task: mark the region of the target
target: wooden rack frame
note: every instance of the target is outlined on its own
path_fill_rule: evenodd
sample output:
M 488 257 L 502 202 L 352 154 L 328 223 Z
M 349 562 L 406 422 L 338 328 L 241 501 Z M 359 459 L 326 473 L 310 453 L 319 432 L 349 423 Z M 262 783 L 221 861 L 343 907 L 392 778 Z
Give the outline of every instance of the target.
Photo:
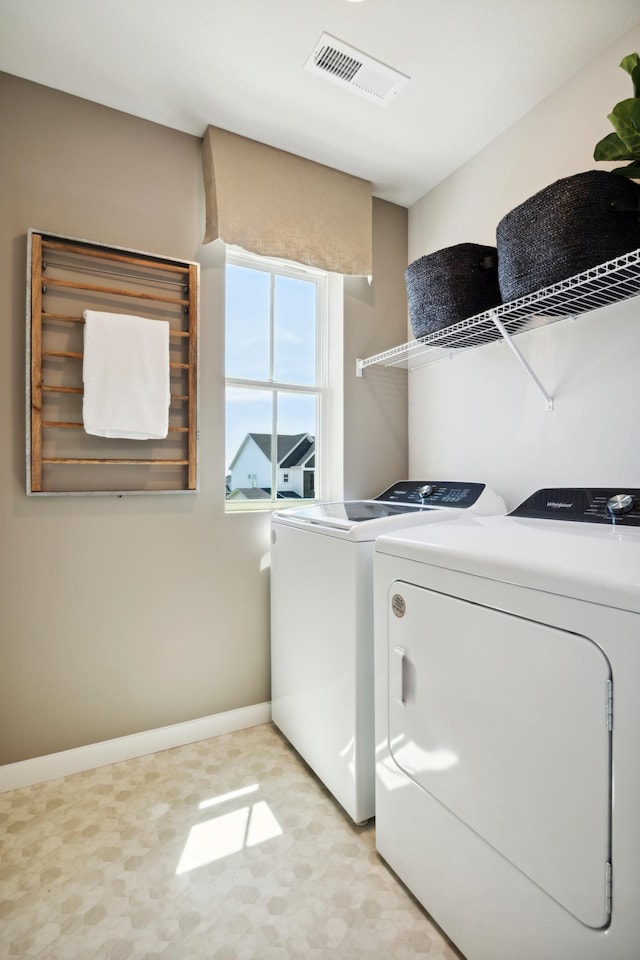
M 27 494 L 101 494 L 180 493 L 197 491 L 197 409 L 199 264 L 30 230 L 28 236 L 27 355 Z M 82 406 L 83 311 L 87 309 L 118 313 L 132 313 L 170 322 L 170 395 L 169 434 L 164 440 L 119 440 L 90 436 L 83 431 Z

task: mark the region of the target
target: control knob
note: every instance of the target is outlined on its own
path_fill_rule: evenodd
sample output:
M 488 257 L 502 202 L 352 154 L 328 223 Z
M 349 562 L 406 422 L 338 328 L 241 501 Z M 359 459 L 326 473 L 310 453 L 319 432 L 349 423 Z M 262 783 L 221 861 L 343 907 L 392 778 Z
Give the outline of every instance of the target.
M 426 484 L 421 486 L 418 492 L 420 496 L 423 500 L 428 497 L 433 493 L 434 489 L 433 484 Z
M 610 498 L 607 503 L 607 508 L 610 514 L 614 516 L 618 516 L 623 515 L 629 512 L 634 508 L 635 504 L 634 498 L 628 494 L 619 494 Z

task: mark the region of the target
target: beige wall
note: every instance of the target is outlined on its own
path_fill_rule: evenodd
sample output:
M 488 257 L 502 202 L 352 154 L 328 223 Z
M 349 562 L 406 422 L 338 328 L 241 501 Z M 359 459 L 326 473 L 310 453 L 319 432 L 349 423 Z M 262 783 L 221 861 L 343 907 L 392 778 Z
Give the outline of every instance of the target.
M 554 396 L 555 410 L 549 414 L 542 398 L 503 342 L 413 371 L 409 379 L 410 470 L 413 475 L 427 473 L 481 480 L 495 485 L 512 507 L 538 487 L 557 485 L 640 484 L 640 450 L 629 424 L 640 404 L 638 361 L 640 354 L 640 300 L 636 300 L 519 336 L 516 342 L 547 390 Z M 457 242 L 495 243 L 496 223 L 512 208 L 554 180 L 589 169 L 609 169 L 593 160 L 595 142 L 612 130 L 606 118 L 616 102 L 632 95 L 631 78 L 617 66 L 624 56 L 640 49 L 640 27 L 636 27 L 409 210 L 409 260 Z
M 376 496 L 399 479 L 407 479 L 407 376 L 405 371 L 375 366 L 367 368 L 362 378 L 355 377 L 356 361 L 383 351 L 405 339 L 407 304 L 404 276 L 407 260 L 407 209 L 379 200 L 374 200 L 374 277 L 371 284 L 364 278 L 345 278 L 344 385 L 344 447 L 345 499 Z
M 199 139 L 0 73 L 0 277 L 0 318 L 4 347 L 0 355 L 0 535 L 0 763 L 12 762 L 269 700 L 269 513 L 224 515 L 223 492 L 224 459 L 223 374 L 223 248 L 218 244 L 200 247 L 203 219 Z M 200 413 L 200 494 L 189 496 L 27 498 L 25 492 L 25 350 L 26 230 L 30 228 L 201 262 Z M 346 487 L 355 495 L 368 495 L 406 472 L 406 407 L 400 394 L 391 415 L 371 382 L 354 381 L 352 360 L 403 339 L 406 319 L 402 273 L 406 260 L 406 210 L 375 202 L 375 280 L 371 289 L 349 280 L 345 304 L 346 349 L 345 390 Z

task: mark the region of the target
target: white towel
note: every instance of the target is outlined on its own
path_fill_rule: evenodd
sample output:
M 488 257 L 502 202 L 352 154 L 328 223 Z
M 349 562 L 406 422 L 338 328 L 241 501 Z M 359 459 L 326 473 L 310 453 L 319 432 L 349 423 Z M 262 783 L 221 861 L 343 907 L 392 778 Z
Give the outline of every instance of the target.
M 83 412 L 84 429 L 87 433 L 98 436 L 137 439 L 151 439 L 166 438 L 168 431 L 168 413 L 170 401 L 169 368 L 169 323 L 130 315 L 106 313 L 86 310 L 85 316 L 83 375 L 84 387 Z

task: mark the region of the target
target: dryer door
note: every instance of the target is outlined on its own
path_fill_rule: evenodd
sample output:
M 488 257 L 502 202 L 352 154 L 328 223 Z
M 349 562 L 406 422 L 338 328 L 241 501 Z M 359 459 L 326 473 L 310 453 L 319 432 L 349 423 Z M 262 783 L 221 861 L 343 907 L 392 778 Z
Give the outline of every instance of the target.
M 608 923 L 605 891 L 610 847 L 610 735 L 606 707 L 611 674 L 608 660 L 597 645 L 585 637 L 396 580 L 389 593 L 389 735 L 391 756 L 406 774 L 583 923 L 596 928 Z

